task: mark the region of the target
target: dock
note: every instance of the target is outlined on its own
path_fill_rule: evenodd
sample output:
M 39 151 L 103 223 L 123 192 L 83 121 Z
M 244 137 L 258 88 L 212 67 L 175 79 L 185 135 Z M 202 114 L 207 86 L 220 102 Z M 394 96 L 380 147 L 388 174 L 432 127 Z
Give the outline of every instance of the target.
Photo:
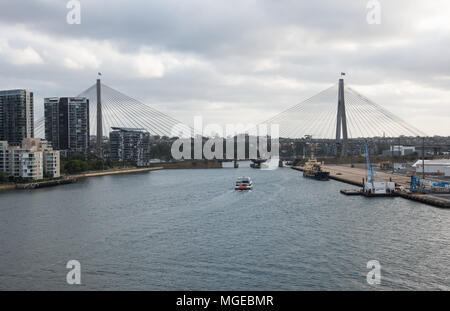
M 340 194 L 341 193 L 345 195 L 352 196 L 359 195 L 367 197 L 393 197 L 398 196 L 397 192 L 388 193 L 378 194 L 372 194 L 365 192 L 360 189 L 349 189 L 347 190 L 343 189 L 345 190 L 340 190 Z
M 352 196 L 358 195 L 362 195 L 362 191 L 359 189 L 349 189 L 347 190 L 343 189 L 345 190 L 340 190 L 340 194 L 341 193 L 345 195 Z
M 363 187 L 363 180 L 366 176 L 366 170 L 362 168 L 353 167 L 341 165 L 324 165 L 322 170 L 330 172 L 330 179 L 353 185 L 354 186 Z M 441 208 L 450 208 L 450 195 L 442 194 L 415 194 L 404 191 L 396 191 L 395 195 L 403 198 Z M 380 178 L 386 181 L 392 180 L 394 182 L 399 186 L 403 186 L 407 190 L 410 184 L 410 177 L 378 171 Z M 341 193 L 348 195 L 359 195 L 353 190 L 342 190 Z M 303 171 L 303 167 L 297 166 L 291 168 L 299 171 Z
M 324 165 L 323 169 L 330 172 L 330 179 L 333 175 L 333 179 L 359 186 L 363 187 L 362 179 L 365 178 L 367 173 L 365 168 L 361 168 L 339 165 Z M 391 180 L 399 186 L 403 186 L 405 188 L 409 188 L 410 182 L 410 177 L 379 171 L 377 171 L 380 178 L 385 181 L 389 181 Z
M 404 198 L 418 202 L 424 203 L 430 205 L 442 208 L 450 208 L 450 201 L 435 195 L 423 194 L 411 194 L 404 192 L 398 192 L 398 195 Z

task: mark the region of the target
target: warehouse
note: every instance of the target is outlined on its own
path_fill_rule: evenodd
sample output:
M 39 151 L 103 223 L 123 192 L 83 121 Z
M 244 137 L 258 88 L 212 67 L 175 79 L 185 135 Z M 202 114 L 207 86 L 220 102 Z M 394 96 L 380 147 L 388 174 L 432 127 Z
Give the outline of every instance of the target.
M 450 177 L 450 159 L 440 159 L 438 160 L 424 160 L 424 170 L 422 167 L 422 160 L 418 160 L 417 162 L 413 164 L 413 166 L 416 170 L 417 173 L 421 173 L 423 170 L 425 173 L 432 174 L 443 174 L 447 177 Z

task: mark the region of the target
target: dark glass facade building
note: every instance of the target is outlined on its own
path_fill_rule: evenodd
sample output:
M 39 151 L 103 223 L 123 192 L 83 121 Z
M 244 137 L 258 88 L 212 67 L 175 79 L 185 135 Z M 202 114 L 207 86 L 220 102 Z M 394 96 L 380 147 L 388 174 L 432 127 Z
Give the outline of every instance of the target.
M 16 146 L 20 146 L 24 138 L 34 138 L 34 112 L 33 93 L 27 90 L 21 89 L 16 90 L 8 90 L 0 91 L 0 140 L 7 141 L 9 145 Z
M 45 119 L 45 138 L 51 143 L 53 148 L 57 150 L 66 150 L 69 155 L 80 154 L 87 156 L 89 151 L 89 100 L 84 97 L 54 97 L 44 99 Z

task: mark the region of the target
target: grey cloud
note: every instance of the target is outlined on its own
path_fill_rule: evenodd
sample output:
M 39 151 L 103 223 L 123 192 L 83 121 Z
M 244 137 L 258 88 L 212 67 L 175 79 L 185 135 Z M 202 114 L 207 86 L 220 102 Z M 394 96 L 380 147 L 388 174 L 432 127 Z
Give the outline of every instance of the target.
M 203 62 L 205 66 L 176 67 L 166 70 L 161 77 L 146 78 L 129 76 L 127 64 L 104 60 L 99 68 L 89 67 L 79 70 L 69 70 L 62 65 L 64 60 L 47 57 L 45 53 L 54 53 L 44 44 L 31 44 L 46 62 L 42 65 L 28 66 L 17 66 L 5 59 L 0 59 L 0 83 L 5 87 L 26 87 L 35 89 L 39 97 L 77 94 L 93 83 L 97 71 L 103 71 L 105 83 L 177 117 L 188 119 L 192 117 L 189 112 L 205 112 L 210 119 L 224 120 L 230 116 L 230 110 L 253 109 L 254 113 L 238 116 L 250 119 L 264 111 L 267 116 L 295 104 L 334 83 L 340 71 L 349 72 L 348 81 L 358 86 L 376 88 L 387 82 L 402 88 L 406 80 L 414 85 L 436 90 L 440 97 L 430 98 L 429 111 L 447 106 L 449 67 L 450 28 L 437 33 L 416 31 L 419 18 L 436 18 L 430 12 L 447 18 L 449 6 L 437 10 L 422 1 L 382 1 L 382 25 L 370 25 L 366 23 L 366 1 L 343 0 L 339 1 L 277 1 L 273 0 L 259 1 L 90 1 L 82 0 L 82 25 L 68 25 L 65 20 L 67 11 L 65 0 L 33 0 L 0 1 L 0 25 L 20 28 L 23 24 L 29 32 L 44 35 L 62 44 L 67 40 L 80 40 L 84 42 L 109 42 L 120 53 L 133 56 L 148 49 L 156 53 L 172 53 L 189 56 Z M 393 90 L 382 90 L 373 98 L 395 109 L 396 103 L 414 102 L 415 97 L 398 98 Z M 31 43 L 10 35 L 8 43 L 15 48 L 25 48 Z M 208 109 L 215 103 L 228 103 L 224 110 Z M 425 131 L 433 134 L 433 125 L 427 122 Z M 413 113 L 399 108 L 406 119 Z M 446 128 L 440 127 L 437 131 L 443 133 Z

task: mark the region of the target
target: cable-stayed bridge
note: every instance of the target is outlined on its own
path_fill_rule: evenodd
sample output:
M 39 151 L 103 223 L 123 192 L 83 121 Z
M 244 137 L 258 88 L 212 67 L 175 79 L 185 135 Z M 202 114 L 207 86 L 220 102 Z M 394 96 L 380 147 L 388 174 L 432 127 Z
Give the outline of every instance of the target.
M 355 138 L 413 136 L 427 136 L 423 132 L 357 92 L 348 86 L 344 86 L 344 80 L 340 78 L 339 82 L 306 100 L 283 111 L 262 123 L 269 125 L 278 124 L 281 138 L 301 138 L 308 134 L 317 139 L 334 139 L 342 142 L 344 146 L 348 138 Z M 135 99 L 99 82 L 99 86 L 94 84 L 78 96 L 88 98 L 90 102 L 90 135 L 96 135 L 98 129 L 106 136 L 112 127 L 146 128 L 152 135 L 169 136 L 177 136 L 181 133 L 193 135 L 193 129 L 188 125 L 183 124 L 177 120 Z M 45 120 L 41 118 L 35 123 L 35 132 L 37 137 L 44 137 Z M 97 113 L 99 103 L 101 107 L 101 116 L 100 120 L 101 128 L 97 129 Z M 97 102 L 97 88 L 100 88 L 101 101 Z
M 168 115 L 118 91 L 102 83 L 101 86 L 101 98 L 102 134 L 107 137 L 112 127 L 143 128 L 147 130 L 153 135 L 168 136 L 168 137 L 182 133 L 192 136 L 193 130 L 189 125 L 184 124 Z M 96 136 L 97 132 L 97 85 L 95 84 L 90 87 L 77 96 L 89 98 L 90 134 Z M 45 118 L 43 117 L 36 121 L 35 126 L 35 135 L 38 137 L 45 137 Z
M 351 88 L 343 85 L 343 79 L 341 88 L 344 93 L 340 96 L 340 88 L 338 83 L 302 102 L 283 111 L 260 124 L 278 124 L 280 129 L 280 137 L 293 138 L 300 138 L 311 134 L 314 138 L 323 139 L 358 138 L 380 137 L 417 136 L 426 136 L 426 134 L 357 92 Z

